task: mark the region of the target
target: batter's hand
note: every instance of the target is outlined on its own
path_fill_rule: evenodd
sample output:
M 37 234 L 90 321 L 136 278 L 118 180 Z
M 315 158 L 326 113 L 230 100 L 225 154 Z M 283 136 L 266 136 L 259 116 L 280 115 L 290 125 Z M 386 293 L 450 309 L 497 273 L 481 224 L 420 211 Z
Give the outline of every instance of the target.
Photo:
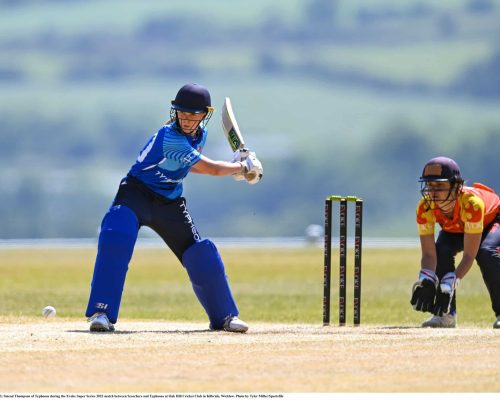
M 418 311 L 425 312 L 432 312 L 434 308 L 434 301 L 436 294 L 438 279 L 435 273 L 431 270 L 423 268 L 419 274 L 419 281 L 414 284 L 412 291 L 412 296 L 410 302 L 414 309 Z
M 255 152 L 249 151 L 245 149 L 238 151 L 234 153 L 233 162 L 239 162 L 241 165 L 241 172 L 233 175 L 234 180 L 246 180 L 250 184 L 255 184 L 259 182 L 263 175 L 263 168 L 261 163 L 256 156 Z M 239 161 L 238 158 L 244 156 L 245 158 Z
M 263 169 L 262 164 L 254 152 L 249 152 L 247 158 L 243 162 L 244 171 L 243 174 L 246 180 L 250 184 L 254 184 L 258 183 L 261 179 L 263 175 Z
M 233 177 L 236 181 L 240 181 L 245 180 L 244 172 L 245 170 L 245 165 L 244 161 L 247 159 L 249 154 L 250 154 L 250 150 L 246 148 L 242 148 L 244 149 L 239 149 L 234 152 L 231 162 L 236 163 L 240 163 L 241 167 L 241 172 L 238 173 L 233 175 Z
M 441 316 L 444 314 L 449 314 L 454 293 L 459 281 L 454 272 L 446 273 L 441 280 L 436 296 L 436 299 L 433 311 L 435 315 Z

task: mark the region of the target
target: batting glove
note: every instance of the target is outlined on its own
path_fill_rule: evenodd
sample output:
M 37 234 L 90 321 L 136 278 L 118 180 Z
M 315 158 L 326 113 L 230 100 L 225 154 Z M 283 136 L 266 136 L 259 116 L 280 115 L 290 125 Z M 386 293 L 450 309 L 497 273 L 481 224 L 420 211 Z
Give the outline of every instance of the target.
M 263 173 L 263 168 L 262 164 L 254 152 L 249 152 L 247 158 L 243 161 L 244 165 L 244 176 L 247 182 L 252 185 L 258 183 L 262 179 Z
M 413 285 L 412 292 L 412 296 L 410 302 L 415 310 L 423 312 L 432 312 L 434 308 L 434 298 L 435 300 L 437 286 L 439 281 L 435 273 L 431 269 L 422 268 L 419 274 L 419 280 Z
M 263 170 L 262 163 L 259 161 L 254 152 L 249 151 L 247 157 L 243 161 L 239 161 L 242 167 L 242 169 L 240 173 L 233 175 L 234 180 L 246 180 L 250 184 L 254 184 L 258 183 L 261 179 L 263 175 Z
M 451 304 L 454 294 L 455 290 L 458 286 L 459 280 L 454 272 L 449 272 L 442 277 L 436 296 L 436 299 L 433 311 L 434 314 L 440 316 L 450 313 Z
M 239 162 L 243 161 L 249 156 L 250 152 L 250 150 L 246 148 L 242 148 L 244 149 L 239 149 L 235 151 L 233 155 L 232 162 Z
M 245 162 L 244 162 L 248 157 L 250 153 L 250 150 L 246 148 L 242 148 L 244 149 L 239 149 L 234 152 L 231 162 L 235 163 L 239 163 L 241 166 L 241 172 L 234 174 L 233 177 L 236 181 L 241 181 L 245 180 L 244 171 L 245 173 Z

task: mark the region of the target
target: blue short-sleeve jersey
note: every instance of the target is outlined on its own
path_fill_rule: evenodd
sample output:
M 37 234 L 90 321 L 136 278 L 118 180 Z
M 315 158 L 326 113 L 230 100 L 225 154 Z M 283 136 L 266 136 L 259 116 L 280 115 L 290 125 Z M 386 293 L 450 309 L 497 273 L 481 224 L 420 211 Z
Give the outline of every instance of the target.
M 164 126 L 154 135 L 148 141 L 140 153 L 135 163 L 130 169 L 129 174 L 140 180 L 147 186 L 155 192 L 169 199 L 176 199 L 182 195 L 183 187 L 182 182 L 187 175 L 194 164 L 199 161 L 203 147 L 206 141 L 207 133 L 206 128 L 201 128 L 198 135 L 194 138 L 183 134 L 177 130 L 175 122 Z

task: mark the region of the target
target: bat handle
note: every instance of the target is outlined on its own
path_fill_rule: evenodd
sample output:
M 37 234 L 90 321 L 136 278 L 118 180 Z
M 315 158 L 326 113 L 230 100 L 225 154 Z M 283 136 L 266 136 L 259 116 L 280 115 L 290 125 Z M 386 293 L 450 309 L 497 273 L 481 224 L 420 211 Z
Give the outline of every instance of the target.
M 250 151 L 247 148 L 243 147 L 239 147 L 239 148 L 235 150 L 234 154 L 233 159 L 234 160 L 244 161 L 248 156 Z

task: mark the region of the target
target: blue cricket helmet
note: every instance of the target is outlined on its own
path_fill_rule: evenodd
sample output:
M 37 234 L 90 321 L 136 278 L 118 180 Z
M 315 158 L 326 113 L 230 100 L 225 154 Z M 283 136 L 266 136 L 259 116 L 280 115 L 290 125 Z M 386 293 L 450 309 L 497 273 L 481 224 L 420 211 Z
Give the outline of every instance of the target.
M 180 126 L 177 113 L 178 111 L 196 114 L 200 114 L 205 113 L 205 114 L 197 129 L 205 127 L 208 123 L 213 113 L 214 109 L 211 105 L 211 97 L 207 88 L 201 85 L 194 83 L 190 83 L 183 86 L 178 92 L 175 98 L 171 103 L 170 116 L 170 121 L 175 121 L 178 128 L 178 130 Z
M 214 111 L 211 105 L 211 97 L 208 89 L 201 85 L 194 83 L 190 83 L 183 86 L 178 92 L 175 98 L 171 103 L 173 110 L 194 113 L 209 113 Z

